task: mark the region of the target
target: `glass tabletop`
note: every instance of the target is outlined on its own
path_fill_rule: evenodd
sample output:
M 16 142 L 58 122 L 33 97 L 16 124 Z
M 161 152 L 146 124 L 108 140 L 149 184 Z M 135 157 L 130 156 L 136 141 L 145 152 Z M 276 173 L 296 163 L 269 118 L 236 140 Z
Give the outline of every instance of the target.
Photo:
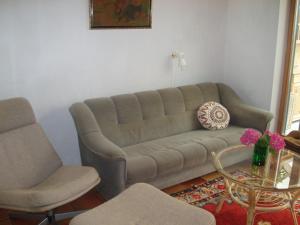
M 265 166 L 252 166 L 252 160 L 253 148 L 242 145 L 227 148 L 217 153 L 214 157 L 214 162 L 219 172 L 223 174 L 228 179 L 234 182 L 254 188 L 260 188 L 267 189 L 271 191 L 281 191 L 295 189 L 300 189 L 300 155 L 286 149 L 283 150 L 279 153 L 269 153 L 266 161 Z M 232 164 L 230 158 L 241 156 L 244 160 L 240 162 Z

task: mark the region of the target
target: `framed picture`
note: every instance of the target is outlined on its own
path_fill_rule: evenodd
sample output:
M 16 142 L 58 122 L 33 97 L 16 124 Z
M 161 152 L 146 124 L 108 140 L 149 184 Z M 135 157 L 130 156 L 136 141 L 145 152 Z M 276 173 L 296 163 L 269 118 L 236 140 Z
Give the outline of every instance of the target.
M 111 28 L 151 28 L 151 0 L 90 0 L 90 23 L 91 29 L 100 28 L 100 29 Z

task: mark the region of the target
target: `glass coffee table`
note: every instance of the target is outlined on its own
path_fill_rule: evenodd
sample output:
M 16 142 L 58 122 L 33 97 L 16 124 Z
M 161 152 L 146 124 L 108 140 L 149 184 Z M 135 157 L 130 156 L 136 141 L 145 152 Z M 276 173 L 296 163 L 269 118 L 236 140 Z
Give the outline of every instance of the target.
M 224 197 L 219 203 L 216 210 L 218 213 L 222 207 L 225 199 L 228 195 L 236 202 L 242 206 L 247 208 L 247 225 L 252 225 L 256 214 L 259 213 L 276 211 L 286 209 L 290 209 L 295 225 L 298 225 L 295 209 L 296 200 L 300 197 L 300 155 L 299 155 L 288 150 L 283 150 L 278 154 L 269 154 L 267 158 L 265 166 L 252 166 L 251 159 L 253 148 L 242 145 L 227 148 L 217 153 L 212 152 L 214 164 L 218 171 L 223 175 L 227 191 Z M 241 162 L 228 166 L 228 159 L 232 156 L 243 153 L 249 153 L 249 158 Z

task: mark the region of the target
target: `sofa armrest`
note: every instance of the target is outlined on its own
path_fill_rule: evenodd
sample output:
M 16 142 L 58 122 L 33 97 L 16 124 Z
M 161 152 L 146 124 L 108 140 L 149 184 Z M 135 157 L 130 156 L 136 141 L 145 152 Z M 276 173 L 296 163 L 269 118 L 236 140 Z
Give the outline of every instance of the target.
M 126 160 L 126 153 L 117 145 L 112 142 L 103 135 L 93 114 L 85 103 L 76 103 L 71 106 L 70 109 L 71 114 L 74 120 L 78 135 L 82 164 L 96 168 L 101 178 L 101 182 L 99 186 L 99 190 L 105 199 L 110 199 L 125 189 L 127 177 Z
M 93 114 L 85 103 L 75 103 L 70 107 L 70 111 L 73 117 L 78 134 L 83 142 L 89 150 L 102 157 L 106 159 L 125 159 L 126 154 L 121 148 L 112 142 L 103 135 Z
M 228 110 L 230 114 L 231 118 L 231 124 L 232 124 L 244 127 L 254 128 L 260 131 L 260 132 L 264 132 L 269 126 L 269 124 L 273 117 L 272 113 L 246 104 L 242 101 L 239 97 L 231 88 L 224 84 L 218 84 L 221 102 Z

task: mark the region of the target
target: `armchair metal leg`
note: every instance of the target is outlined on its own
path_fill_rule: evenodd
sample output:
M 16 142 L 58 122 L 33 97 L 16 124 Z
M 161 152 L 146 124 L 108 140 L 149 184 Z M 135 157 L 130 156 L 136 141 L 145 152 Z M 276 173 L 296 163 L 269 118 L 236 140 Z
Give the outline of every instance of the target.
M 63 213 L 59 213 L 55 214 L 55 217 L 56 221 L 60 221 L 65 219 L 72 218 L 82 213 L 88 211 L 86 210 L 82 210 L 80 211 L 75 211 Z
M 75 211 L 63 213 L 57 213 L 57 214 L 52 211 L 47 212 L 47 214 L 43 214 L 23 213 L 17 213 L 19 212 L 10 213 L 9 216 L 11 219 L 15 219 L 34 220 L 41 220 L 41 222 L 37 225 L 57 225 L 57 221 L 61 221 L 62 220 L 71 218 L 76 216 L 88 210 L 82 210 L 80 211 Z
M 45 214 L 40 214 L 26 213 L 12 212 L 14 213 L 10 213 L 9 216 L 10 219 L 23 219 L 27 220 L 30 219 L 41 220 L 45 218 L 46 217 Z
M 55 225 L 57 225 L 56 221 L 56 217 L 54 211 L 49 211 L 47 214 L 47 218 L 48 224 Z
M 49 221 L 48 218 L 46 218 L 37 225 L 49 225 Z

